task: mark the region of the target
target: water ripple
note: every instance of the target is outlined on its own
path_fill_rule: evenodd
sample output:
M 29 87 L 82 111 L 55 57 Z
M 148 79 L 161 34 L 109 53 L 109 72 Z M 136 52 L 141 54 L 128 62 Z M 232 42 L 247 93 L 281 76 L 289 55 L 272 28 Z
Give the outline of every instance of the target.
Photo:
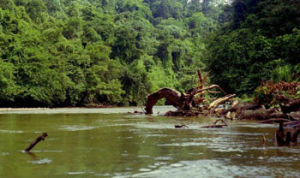
M 0 129 L 0 132 L 3 133 L 16 134 L 20 134 L 24 133 L 24 131 L 18 130 L 8 130 Z
M 49 164 L 53 161 L 47 158 L 44 158 L 44 159 L 29 161 L 29 162 L 33 164 Z
M 60 130 L 69 131 L 77 131 L 92 130 L 96 128 L 97 127 L 91 126 L 87 126 L 73 125 L 65 125 L 61 127 Z

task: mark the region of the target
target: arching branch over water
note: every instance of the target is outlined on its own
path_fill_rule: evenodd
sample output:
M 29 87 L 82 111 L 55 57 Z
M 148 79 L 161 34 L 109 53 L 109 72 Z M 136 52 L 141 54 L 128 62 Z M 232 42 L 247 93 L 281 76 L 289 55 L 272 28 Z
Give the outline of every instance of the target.
M 153 112 L 153 107 L 160 99 L 164 98 L 173 106 L 182 110 L 189 110 L 191 109 L 193 100 L 195 95 L 199 93 L 203 93 L 205 91 L 216 88 L 220 90 L 225 93 L 222 89 L 222 88 L 217 85 L 211 85 L 211 86 L 204 88 L 197 88 L 189 90 L 187 93 L 181 93 L 176 90 L 168 88 L 163 88 L 147 96 L 146 105 L 146 114 L 152 114 Z
M 145 109 L 147 114 L 152 114 L 153 112 L 152 108 L 160 99 L 164 98 L 172 105 L 179 108 L 183 107 L 184 103 L 183 102 L 185 97 L 184 94 L 181 93 L 176 90 L 168 88 L 163 88 L 151 94 L 147 97 L 146 103 L 146 107 Z

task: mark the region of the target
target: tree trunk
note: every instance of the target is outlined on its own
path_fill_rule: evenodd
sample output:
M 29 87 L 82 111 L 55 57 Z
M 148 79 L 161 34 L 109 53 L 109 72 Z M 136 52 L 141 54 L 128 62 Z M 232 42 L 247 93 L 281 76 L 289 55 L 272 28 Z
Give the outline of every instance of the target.
M 159 100 L 163 98 L 165 98 L 168 102 L 169 103 L 175 107 L 182 110 L 190 110 L 192 106 L 192 104 L 194 97 L 197 93 L 203 92 L 208 90 L 216 88 L 224 92 L 222 88 L 217 85 L 211 85 L 211 86 L 204 88 L 199 89 L 197 88 L 190 90 L 186 93 L 181 93 L 176 90 L 168 88 L 163 88 L 147 96 L 146 104 L 145 111 L 146 109 L 146 114 L 153 114 L 153 107 L 157 102 Z
M 163 88 L 153 93 L 148 96 L 146 102 L 146 106 L 145 111 L 146 109 L 146 114 L 153 114 L 153 107 L 157 102 L 159 100 L 163 98 L 165 98 L 168 102 L 169 103 L 175 107 L 183 109 L 185 108 L 188 109 L 190 108 L 189 103 L 192 103 L 190 102 L 189 101 L 188 96 L 175 90 L 168 88 Z

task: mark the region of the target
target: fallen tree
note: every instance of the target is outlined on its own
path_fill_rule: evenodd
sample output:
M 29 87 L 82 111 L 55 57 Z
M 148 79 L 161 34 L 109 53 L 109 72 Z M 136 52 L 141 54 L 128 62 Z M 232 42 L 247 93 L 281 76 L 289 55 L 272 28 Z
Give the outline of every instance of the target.
M 160 99 L 165 98 L 167 101 L 169 103 L 175 107 L 181 110 L 190 110 L 192 107 L 192 103 L 195 95 L 204 91 L 212 89 L 217 88 L 223 91 L 218 85 L 211 85 L 211 86 L 204 88 L 200 89 L 196 89 L 186 93 L 181 93 L 173 89 L 167 88 L 163 88 L 151 94 L 147 97 L 145 111 L 146 109 L 146 114 L 153 114 L 153 107 Z M 235 94 L 227 96 L 225 96 L 227 97 L 220 100 L 222 101 L 215 101 L 218 103 L 223 102 L 235 96 Z
M 248 103 L 242 103 L 238 100 L 234 98 L 236 94 L 227 94 L 220 86 L 213 84 L 205 87 L 205 83 L 207 79 L 208 75 L 202 76 L 201 72 L 198 70 L 199 85 L 194 88 L 189 89 L 184 93 L 178 91 L 170 88 L 163 88 L 147 96 L 145 108 L 146 114 L 153 114 L 153 107 L 160 99 L 165 98 L 167 102 L 177 108 L 177 111 L 170 111 L 165 114 L 168 116 L 196 116 L 200 115 L 209 116 L 224 117 L 228 119 L 246 119 L 267 120 L 271 119 L 276 120 L 276 119 L 299 120 L 300 113 L 300 98 L 296 96 L 299 95 L 300 84 L 293 82 L 289 83 L 283 82 L 276 83 L 270 82 L 264 82 L 261 86 L 256 89 L 255 98 L 254 102 Z M 226 95 L 211 101 L 207 103 L 204 93 L 217 93 L 211 90 L 216 89 Z M 289 95 L 283 95 L 287 93 Z
M 146 106 L 145 111 L 146 109 L 146 114 L 153 114 L 153 110 L 152 109 L 153 107 L 160 99 L 165 98 L 168 102 L 169 103 L 175 107 L 178 108 L 185 109 L 183 108 L 189 109 L 190 107 L 190 100 L 189 96 L 186 95 L 175 90 L 168 88 L 163 88 L 151 94 L 147 97 L 146 104 Z
M 197 87 L 189 89 L 184 93 L 168 88 L 163 88 L 147 96 L 145 110 L 147 114 L 153 114 L 153 107 L 160 99 L 165 98 L 167 102 L 178 109 L 175 111 L 169 111 L 164 115 L 169 116 L 187 116 L 191 117 L 199 115 L 213 117 L 221 117 L 229 119 L 237 119 L 241 120 L 245 119 L 249 120 L 250 119 L 261 120 L 261 123 L 280 123 L 279 129 L 276 131 L 274 140 L 278 146 L 284 145 L 297 144 L 300 130 L 300 100 L 299 96 L 300 90 L 300 84 L 293 82 L 289 83 L 283 82 L 276 83 L 268 82 L 263 83 L 256 91 L 256 97 L 253 102 L 243 103 L 236 99 L 234 94 L 228 94 L 219 86 L 215 84 L 205 87 L 205 82 L 207 78 L 207 74 L 203 79 L 201 73 L 199 70 L 198 73 L 199 83 Z M 206 102 L 205 93 L 211 94 L 217 92 L 212 89 L 217 89 L 226 95 Z M 221 128 L 228 125 L 225 121 L 220 119 L 211 125 L 203 126 L 203 128 Z M 175 128 L 181 128 L 186 127 L 185 125 L 175 125 Z M 217 124 L 220 120 L 223 124 Z
M 145 108 L 146 114 L 153 114 L 153 107 L 160 99 L 165 98 L 169 104 L 170 104 L 177 108 L 181 112 L 187 111 L 187 113 L 191 113 L 190 110 L 192 109 L 193 103 L 196 104 L 202 103 L 204 100 L 204 92 L 208 91 L 215 88 L 226 94 L 226 92 L 219 86 L 214 84 L 204 88 L 204 83 L 205 83 L 208 76 L 207 74 L 203 79 L 201 73 L 198 69 L 199 86 L 190 89 L 183 93 L 173 89 L 167 88 L 163 88 L 147 96 Z M 225 101 L 231 98 L 236 95 L 228 95 L 229 98 L 225 98 L 221 101 Z M 198 93 L 200 97 L 200 98 L 195 99 L 195 97 Z M 218 101 L 216 104 L 221 102 Z

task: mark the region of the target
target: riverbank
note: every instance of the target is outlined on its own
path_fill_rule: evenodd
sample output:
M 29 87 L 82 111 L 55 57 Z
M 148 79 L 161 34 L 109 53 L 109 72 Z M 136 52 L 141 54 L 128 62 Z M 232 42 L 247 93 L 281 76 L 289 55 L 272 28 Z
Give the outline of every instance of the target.
M 59 114 L 63 113 L 70 114 L 86 114 L 101 113 L 105 114 L 122 113 L 128 113 L 128 112 L 132 113 L 136 111 L 142 112 L 143 110 L 143 106 L 139 106 L 141 107 L 117 107 L 101 108 L 81 107 L 75 107 L 55 108 L 0 108 L 0 114 Z M 172 106 L 157 106 L 159 107 L 154 107 L 154 114 L 163 114 L 168 111 L 177 109 Z

